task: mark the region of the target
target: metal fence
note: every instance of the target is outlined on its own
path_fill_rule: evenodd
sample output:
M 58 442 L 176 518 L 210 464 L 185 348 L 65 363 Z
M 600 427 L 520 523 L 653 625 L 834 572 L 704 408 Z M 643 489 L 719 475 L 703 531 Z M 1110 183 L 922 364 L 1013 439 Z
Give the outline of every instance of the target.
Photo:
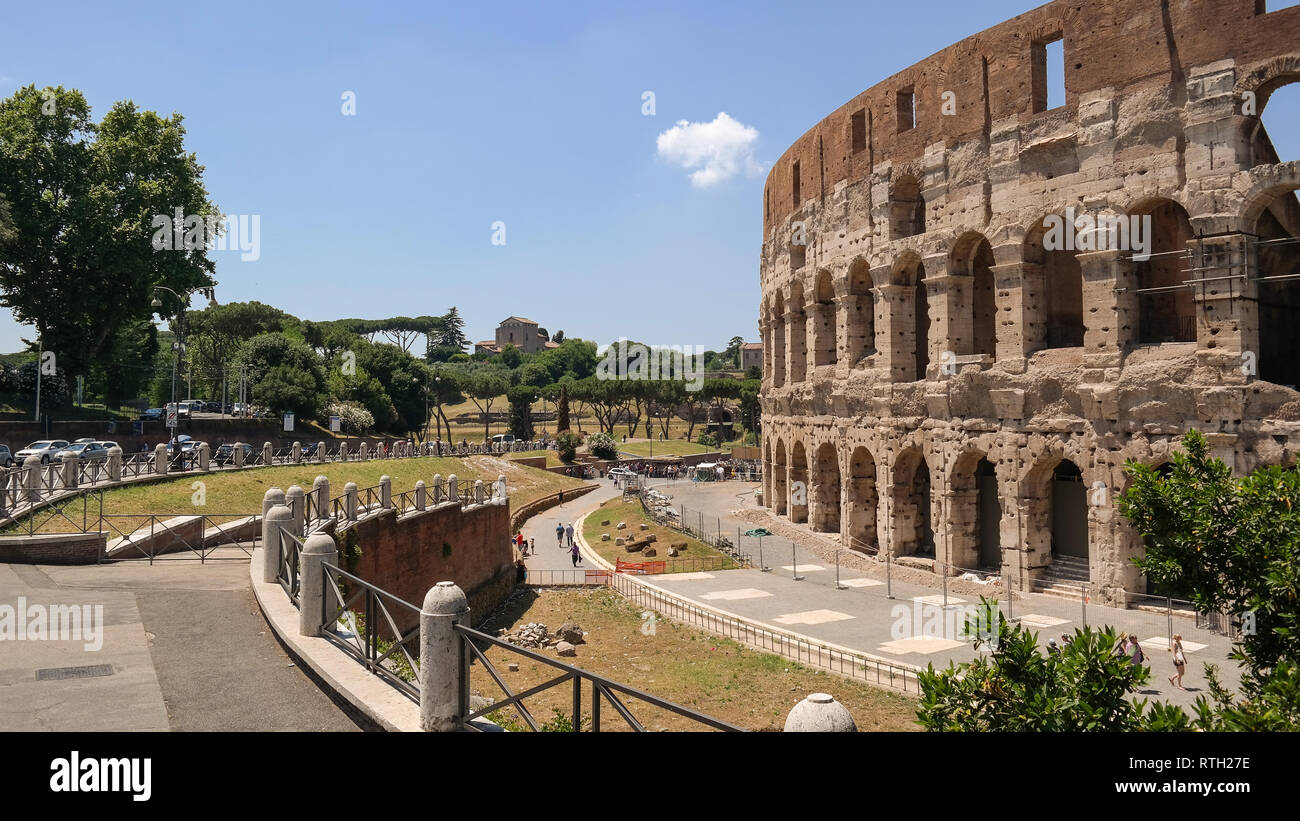
M 633 715 L 627 701 L 631 699 L 688 719 L 705 727 L 728 732 L 744 732 L 741 728 L 604 677 L 591 673 L 462 625 L 455 625 L 460 638 L 460 705 L 461 727 L 466 730 L 483 730 L 473 720 L 506 708 L 516 710 L 529 730 L 539 732 L 543 729 L 526 705 L 525 700 L 550 690 L 568 685 L 570 689 L 570 728 L 574 733 L 583 731 L 583 684 L 589 685 L 589 708 L 590 732 L 602 732 L 602 704 L 607 704 L 634 732 L 647 732 L 646 726 Z M 510 687 L 488 657 L 487 649 L 501 649 L 511 656 L 518 656 L 557 670 L 558 674 L 543 683 L 517 693 Z M 475 662 L 490 676 L 505 697 L 471 712 L 469 701 L 472 669 Z
M 414 701 L 419 701 L 421 684 L 419 661 L 420 608 L 325 561 L 322 565 L 325 578 L 321 635 L 361 664 L 371 673 L 385 680 Z M 412 627 L 400 627 L 398 622 L 413 623 Z
M 720 519 L 712 517 L 715 524 L 713 532 L 707 529 L 703 512 L 698 513 L 698 520 L 688 516 L 688 510 L 682 505 L 677 511 L 668 503 L 655 503 L 647 489 L 642 488 L 636 495 L 645 514 L 658 524 L 689 536 L 713 547 L 744 567 L 751 566 L 751 554 L 739 548 L 739 532 L 736 543 L 732 541 L 729 535 L 722 532 Z M 673 558 L 674 563 L 681 560 Z

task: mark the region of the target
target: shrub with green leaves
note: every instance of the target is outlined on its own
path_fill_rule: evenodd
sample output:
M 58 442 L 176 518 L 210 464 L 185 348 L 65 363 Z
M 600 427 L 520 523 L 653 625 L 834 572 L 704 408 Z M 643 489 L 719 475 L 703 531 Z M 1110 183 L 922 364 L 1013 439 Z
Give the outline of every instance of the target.
M 618 449 L 613 437 L 606 433 L 598 433 L 589 436 L 587 440 L 588 452 L 599 459 L 614 460 L 618 458 Z

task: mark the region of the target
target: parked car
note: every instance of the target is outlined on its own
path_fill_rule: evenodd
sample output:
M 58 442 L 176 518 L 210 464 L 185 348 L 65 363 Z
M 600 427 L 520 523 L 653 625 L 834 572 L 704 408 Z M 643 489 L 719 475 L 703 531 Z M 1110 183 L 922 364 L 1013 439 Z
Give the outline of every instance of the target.
M 101 446 L 106 450 L 116 447 L 120 447 L 118 443 L 114 441 L 105 441 L 99 440 L 94 443 Z
M 609 470 L 607 475 L 611 477 L 624 478 L 632 478 L 637 476 L 636 472 L 624 467 L 616 467 Z
M 70 445 L 63 449 L 62 453 L 74 453 L 81 461 L 88 461 L 100 459 L 107 459 L 108 455 L 107 449 L 103 447 L 92 440 L 88 442 L 77 442 Z
M 188 405 L 191 415 L 198 412 L 203 412 L 205 404 L 202 400 L 188 400 L 183 404 Z
M 513 434 L 498 434 L 492 437 L 491 442 L 494 444 L 509 444 L 514 442 L 515 438 Z
M 222 405 L 218 402 L 212 401 L 204 404 L 203 408 L 204 412 L 213 413 L 222 413 Z
M 164 416 L 164 408 L 149 408 L 142 412 L 140 419 L 143 421 L 156 421 L 161 420 Z
M 232 410 L 233 415 L 240 416 L 246 416 L 249 412 L 247 403 L 237 402 L 233 403 Z
M 218 447 L 212 460 L 218 465 L 234 464 L 234 445 L 227 443 Z M 238 443 L 243 453 L 244 464 L 251 462 L 254 451 L 253 445 L 246 443 Z
M 8 446 L 6 445 L 0 445 L 0 467 L 8 468 L 13 466 L 15 463 L 15 459 Z
M 33 455 L 40 457 L 42 464 L 47 464 L 65 448 L 69 446 L 69 442 L 65 440 L 41 440 L 32 443 L 14 455 L 16 460 L 20 462 Z
M 188 404 L 184 402 L 179 403 L 167 403 L 165 410 L 169 412 L 175 410 L 177 414 L 177 419 L 188 419 L 190 416 L 190 408 Z

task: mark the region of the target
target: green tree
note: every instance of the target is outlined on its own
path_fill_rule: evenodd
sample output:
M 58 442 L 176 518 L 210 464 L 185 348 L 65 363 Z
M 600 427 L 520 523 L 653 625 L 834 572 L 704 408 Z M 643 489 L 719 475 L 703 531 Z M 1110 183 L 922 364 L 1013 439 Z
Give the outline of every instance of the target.
M 568 383 L 560 383 L 558 390 L 558 396 L 556 400 L 557 410 L 557 432 L 568 431 L 570 426 L 568 391 Z
M 523 355 L 519 349 L 512 344 L 508 344 L 502 348 L 499 357 L 500 363 L 505 367 L 511 369 L 518 368 L 521 364 L 523 359 Z
M 617 444 L 612 436 L 604 432 L 595 434 L 587 438 L 588 453 L 597 458 L 608 460 L 616 460 L 618 456 Z
M 529 385 L 519 385 L 509 389 L 507 396 L 510 408 L 509 415 L 510 432 L 519 440 L 529 441 L 534 438 L 534 429 L 532 419 L 532 404 L 538 397 L 537 389 Z
M 745 342 L 742 336 L 733 336 L 729 341 L 728 345 L 723 353 L 723 357 L 730 360 L 734 363 L 734 367 L 738 369 L 741 367 L 741 348 Z
M 576 458 L 576 450 L 582 443 L 582 437 L 572 432 L 564 431 L 555 436 L 556 449 L 560 459 L 566 464 L 573 464 Z
M 440 328 L 434 335 L 435 345 L 454 349 L 458 352 L 462 352 L 469 345 L 469 341 L 464 332 L 465 321 L 460 316 L 457 308 L 453 305 L 440 319 Z
M 490 415 L 494 402 L 510 388 L 509 371 L 493 364 L 488 363 L 467 367 L 461 372 L 459 382 L 462 392 L 466 394 L 480 411 L 484 425 L 484 442 L 490 440 Z
M 139 333 L 140 322 L 150 320 L 155 286 L 164 285 L 181 294 L 212 285 L 213 266 L 204 241 L 188 242 L 196 232 L 172 234 L 177 243 L 155 251 L 160 232 L 170 232 L 177 209 L 196 224 L 216 223 L 220 211 L 208 198 L 196 156 L 185 151 L 181 114 L 163 117 L 127 102 L 117 102 L 97 124 L 82 93 L 61 87 L 40 90 L 30 84 L 0 103 L 0 190 L 9 204 L 13 230 L 0 244 L 0 303 L 11 308 L 17 322 L 34 325 L 43 349 L 56 351 L 60 365 L 71 374 L 89 374 L 93 364 L 105 365 L 125 344 L 117 335 Z M 163 315 L 176 315 L 183 306 L 162 291 Z
M 297 417 L 307 419 L 316 418 L 321 406 L 322 393 L 312 373 L 290 365 L 283 364 L 272 367 L 254 383 L 253 393 L 259 403 L 277 411 L 293 411 Z

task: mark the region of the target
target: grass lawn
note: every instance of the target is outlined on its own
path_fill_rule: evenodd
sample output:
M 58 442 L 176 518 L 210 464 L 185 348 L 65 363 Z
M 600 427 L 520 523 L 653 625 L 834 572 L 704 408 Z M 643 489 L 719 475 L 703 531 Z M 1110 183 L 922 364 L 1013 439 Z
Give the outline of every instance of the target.
M 702 569 L 699 559 L 711 559 L 709 569 L 732 569 L 740 567 L 734 560 L 705 543 L 658 524 L 645 514 L 637 500 L 624 501 L 617 498 L 608 500 L 586 517 L 583 526 L 583 535 L 589 546 L 610 563 L 614 563 L 620 558 L 629 561 L 665 561 L 667 573 L 698 571 Z M 647 533 L 654 534 L 658 540 L 653 544 L 658 554 L 650 559 L 645 559 L 640 552 L 628 552 L 614 542 L 620 536 L 641 536 Z M 684 555 L 674 559 L 668 556 L 668 546 L 674 542 L 686 542 L 688 547 Z M 621 531 L 616 529 L 618 522 L 627 522 L 627 528 Z M 610 533 L 610 541 L 601 541 L 601 533 Z M 639 523 L 647 523 L 650 527 L 645 532 L 639 529 Z M 610 525 L 601 525 L 603 520 L 608 520 Z
M 577 658 L 559 658 L 551 647 L 536 652 L 644 691 L 680 705 L 750 730 L 780 730 L 790 709 L 810 693 L 829 692 L 851 712 L 859 731 L 916 731 L 916 699 L 818 670 L 662 619 L 655 620 L 651 636 L 641 610 L 608 589 L 587 590 L 531 590 L 512 600 L 481 629 L 487 633 L 532 622 L 543 623 L 553 631 L 564 621 L 574 621 L 587 633 L 585 643 L 577 646 Z M 541 683 L 560 671 L 494 646 L 486 655 L 515 693 Z M 623 703 L 647 729 L 673 731 L 708 730 L 685 718 L 627 697 Z M 566 683 L 528 698 L 524 704 L 539 723 L 553 719 L 555 709 L 571 714 L 572 690 Z M 495 700 L 504 697 L 490 676 L 476 664 L 470 675 L 474 693 Z M 601 731 L 628 730 L 628 726 L 609 703 L 601 701 Z M 583 686 L 583 711 L 590 715 L 590 686 Z M 504 709 L 504 718 L 523 723 L 512 707 Z M 508 662 L 519 662 L 518 672 L 509 672 Z
M 617 444 L 619 452 L 641 457 L 682 456 L 717 451 L 719 448 L 709 447 L 692 442 L 680 440 L 655 441 L 643 440 Z
M 206 514 L 223 521 L 261 512 L 263 495 L 272 485 L 285 490 L 296 483 L 309 491 L 317 474 L 330 478 L 332 496 L 342 495 L 346 482 L 353 481 L 361 488 L 378 485 L 382 475 L 390 475 L 394 496 L 403 491 L 412 491 L 420 478 L 430 485 L 434 474 L 456 475 L 459 480 L 482 478 L 486 484 L 504 473 L 513 508 L 549 494 L 583 485 L 581 480 L 518 465 L 496 457 L 476 456 L 461 458 L 432 457 L 274 467 L 181 476 L 174 480 L 111 489 L 102 494 L 105 515 L 152 513 L 172 516 Z M 113 519 L 112 530 L 127 532 L 148 523 L 147 518 L 133 518 Z M 67 532 L 69 523 L 56 517 L 37 528 L 37 532 Z M 81 522 L 81 503 L 66 505 L 67 516 Z M 194 499 L 199 481 L 204 483 L 205 504 L 199 506 Z M 25 520 L 21 520 L 5 530 L 26 530 Z M 47 520 L 49 513 L 38 510 L 37 521 Z M 91 519 L 98 513 L 98 504 L 92 499 Z

